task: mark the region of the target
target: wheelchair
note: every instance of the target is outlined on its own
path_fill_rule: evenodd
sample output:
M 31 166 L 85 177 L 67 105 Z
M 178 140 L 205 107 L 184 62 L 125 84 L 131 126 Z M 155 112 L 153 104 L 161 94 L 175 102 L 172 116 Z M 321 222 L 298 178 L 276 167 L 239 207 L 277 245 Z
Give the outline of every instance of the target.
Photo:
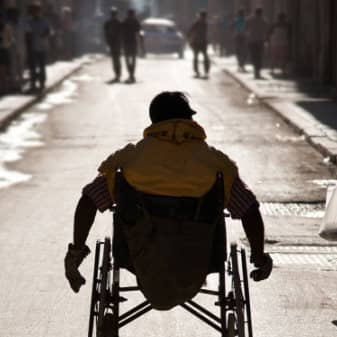
M 246 254 L 244 248 L 238 248 L 236 244 L 231 244 L 228 253 L 225 225 L 225 214 L 223 210 L 223 178 L 221 174 L 217 174 L 216 181 L 212 190 L 209 194 L 213 197 L 208 200 L 213 204 L 217 204 L 215 208 L 220 215 L 220 219 L 217 223 L 215 234 L 214 257 L 208 274 L 216 272 L 218 280 L 218 289 L 210 289 L 204 284 L 199 290 L 199 294 L 215 297 L 216 314 L 192 299 L 178 305 L 196 317 L 220 333 L 222 337 L 253 337 L 253 333 L 246 259 Z M 91 299 L 89 321 L 88 337 L 119 337 L 119 330 L 149 312 L 154 309 L 149 300 L 146 299 L 125 312 L 121 313 L 121 305 L 128 300 L 120 295 L 142 290 L 140 285 L 120 285 L 120 278 L 121 268 L 135 273 L 128 260 L 129 256 L 125 257 L 121 252 L 126 246 L 120 245 L 121 240 L 126 239 L 121 236 L 121 229 L 115 216 L 121 211 L 119 201 L 119 197 L 112 209 L 114 215 L 113 228 L 113 243 L 110 237 L 106 237 L 104 241 L 97 241 L 95 252 Z M 122 185 L 126 182 L 120 169 L 116 174 L 116 189 L 119 195 L 123 195 Z

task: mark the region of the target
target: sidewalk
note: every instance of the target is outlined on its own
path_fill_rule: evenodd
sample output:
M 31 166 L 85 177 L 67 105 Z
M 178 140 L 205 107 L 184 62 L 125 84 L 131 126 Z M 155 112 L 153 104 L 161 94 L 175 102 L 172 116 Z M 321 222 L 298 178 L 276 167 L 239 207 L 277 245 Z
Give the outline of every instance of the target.
M 253 77 L 253 71 L 251 66 L 247 66 L 247 73 L 238 73 L 236 60 L 233 56 L 226 58 L 218 58 L 216 62 L 232 77 L 236 80 L 251 93 L 248 99 L 248 104 L 253 102 L 257 99 L 276 112 L 287 122 L 295 128 L 300 133 L 304 135 L 309 143 L 319 150 L 322 154 L 330 159 L 333 163 L 337 163 L 337 103 L 328 98 L 328 89 L 323 89 L 314 85 L 311 81 L 277 78 L 276 76 L 271 76 L 268 70 L 263 70 L 262 73 L 263 80 L 255 80 Z
M 0 98 L 0 130 L 4 129 L 11 121 L 21 113 L 40 100 L 44 96 L 60 84 L 67 78 L 79 70 L 82 66 L 90 61 L 90 57 L 83 57 L 67 62 L 57 62 L 52 64 L 47 67 L 47 81 L 45 90 L 42 93 L 35 95 L 22 94 L 5 96 Z

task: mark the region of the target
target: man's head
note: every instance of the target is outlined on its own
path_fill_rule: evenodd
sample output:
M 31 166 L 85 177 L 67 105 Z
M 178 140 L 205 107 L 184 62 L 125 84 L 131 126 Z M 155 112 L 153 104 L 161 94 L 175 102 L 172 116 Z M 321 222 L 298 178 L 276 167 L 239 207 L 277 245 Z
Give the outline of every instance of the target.
M 283 23 L 287 22 L 286 21 L 286 14 L 282 12 L 278 14 L 278 22 Z
M 257 7 L 255 11 L 255 15 L 258 17 L 262 17 L 263 13 L 263 9 L 261 7 Z
M 127 17 L 132 18 L 133 18 L 137 15 L 136 14 L 135 10 L 131 8 L 132 9 L 128 9 L 127 13 Z
M 207 14 L 206 10 L 202 10 L 199 12 L 199 16 L 200 20 L 205 21 L 207 20 Z
M 32 16 L 37 17 L 41 15 L 42 10 L 41 3 L 38 1 L 34 1 L 31 5 L 31 12 Z
M 118 11 L 116 7 L 111 7 L 110 10 L 110 15 L 112 19 L 113 19 L 117 18 L 118 14 Z
M 184 93 L 176 91 L 172 92 L 168 91 L 165 91 L 156 96 L 152 101 L 150 105 L 150 116 L 152 123 L 156 123 L 167 120 L 174 119 L 192 119 L 192 114 L 193 116 L 196 112 L 191 109 L 187 96 Z

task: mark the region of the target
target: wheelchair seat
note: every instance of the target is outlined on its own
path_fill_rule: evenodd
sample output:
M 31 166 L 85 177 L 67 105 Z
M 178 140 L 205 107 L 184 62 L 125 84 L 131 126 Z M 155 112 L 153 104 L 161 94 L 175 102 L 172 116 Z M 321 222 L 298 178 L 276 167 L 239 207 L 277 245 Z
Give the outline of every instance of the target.
M 167 310 L 192 298 L 198 293 L 208 273 L 219 271 L 224 262 L 225 254 L 225 238 L 223 210 L 223 183 L 222 176 L 218 175 L 212 188 L 203 196 L 199 198 L 162 196 L 143 193 L 133 188 L 126 180 L 121 170 L 116 173 L 116 202 L 114 218 L 113 254 L 115 262 L 122 268 L 126 268 L 137 276 L 139 285 L 146 298 L 150 301 L 153 307 L 159 310 Z

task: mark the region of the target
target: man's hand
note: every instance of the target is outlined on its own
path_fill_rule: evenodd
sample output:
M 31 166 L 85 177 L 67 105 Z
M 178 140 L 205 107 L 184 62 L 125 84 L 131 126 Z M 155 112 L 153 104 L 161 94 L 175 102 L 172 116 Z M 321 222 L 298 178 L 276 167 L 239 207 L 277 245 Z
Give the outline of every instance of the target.
M 80 249 L 76 248 L 73 244 L 69 244 L 67 253 L 64 260 L 65 268 L 65 275 L 69 282 L 71 287 L 74 292 L 79 292 L 81 286 L 85 284 L 85 279 L 80 273 L 78 269 L 81 264 L 87 255 L 88 256 L 90 253 L 90 249 L 86 246 Z
M 253 256 L 251 256 L 251 263 L 253 263 L 256 268 L 251 272 L 250 277 L 255 281 L 261 281 L 267 279 L 270 275 L 273 268 L 273 261 L 271 257 L 268 253 L 264 253 L 262 257 L 261 258 L 257 258 Z

